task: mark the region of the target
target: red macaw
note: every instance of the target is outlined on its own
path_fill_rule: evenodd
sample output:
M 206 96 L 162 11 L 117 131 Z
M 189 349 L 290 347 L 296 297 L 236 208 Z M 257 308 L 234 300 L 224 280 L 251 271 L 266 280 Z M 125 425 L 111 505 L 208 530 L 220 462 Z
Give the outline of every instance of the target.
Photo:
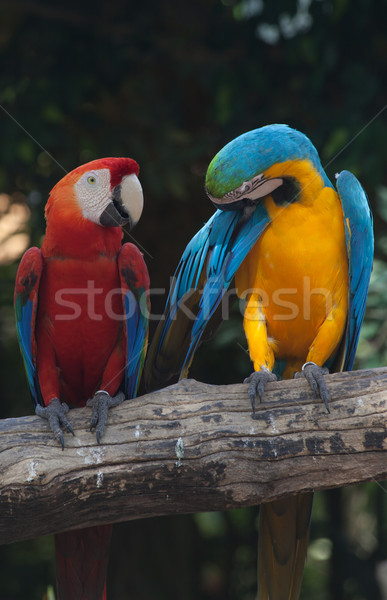
M 66 175 L 52 190 L 45 211 L 47 225 L 45 238 L 41 248 L 30 248 L 22 258 L 16 278 L 15 305 L 18 337 L 36 413 L 47 420 L 54 435 L 64 448 L 63 429 L 75 434 L 68 418 L 69 407 L 91 406 L 92 410 L 91 430 L 95 429 L 98 444 L 104 432 L 109 408 L 136 394 L 144 360 L 147 341 L 149 276 L 142 254 L 132 243 L 122 244 L 122 225 L 134 226 L 140 218 L 143 205 L 142 189 L 137 176 L 140 169 L 134 160 L 126 158 L 104 158 L 81 166 Z M 112 525 L 105 525 L 55 535 L 58 600 L 101 600 L 106 598 L 106 572 Z

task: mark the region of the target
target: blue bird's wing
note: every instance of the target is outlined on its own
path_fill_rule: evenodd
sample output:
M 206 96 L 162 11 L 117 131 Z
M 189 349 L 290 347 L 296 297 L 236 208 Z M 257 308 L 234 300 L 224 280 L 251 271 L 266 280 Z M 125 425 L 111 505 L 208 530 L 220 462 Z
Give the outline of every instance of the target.
M 35 247 L 31 247 L 24 255 L 19 265 L 16 277 L 14 299 L 17 335 L 31 394 L 35 405 L 39 404 L 44 405 L 40 389 L 36 367 L 36 347 L 35 330 L 38 302 L 39 285 L 43 269 L 43 258 L 40 250 Z
M 127 398 L 132 398 L 136 396 L 144 363 L 147 346 L 149 313 L 149 278 L 148 271 L 140 251 L 133 244 L 127 243 L 122 246 L 118 258 L 118 265 L 121 282 L 125 315 L 126 341 L 126 361 L 124 383 L 124 391 Z
M 209 331 L 217 308 L 230 285 L 239 266 L 252 248 L 270 221 L 267 211 L 262 204 L 258 204 L 250 218 L 245 217 L 243 211 L 217 211 L 187 245 L 176 270 L 164 313 L 164 320 L 160 321 L 149 351 L 145 371 L 145 382 L 148 390 L 156 389 L 186 376 L 196 350 L 205 330 Z
M 345 233 L 349 264 L 349 304 L 347 330 L 345 342 L 343 370 L 351 370 L 353 365 L 360 331 L 364 316 L 369 284 L 372 268 L 374 244 L 372 215 L 369 206 L 366 194 L 356 177 L 347 171 L 343 171 L 337 176 L 336 183 L 338 192 L 342 205 L 344 217 Z

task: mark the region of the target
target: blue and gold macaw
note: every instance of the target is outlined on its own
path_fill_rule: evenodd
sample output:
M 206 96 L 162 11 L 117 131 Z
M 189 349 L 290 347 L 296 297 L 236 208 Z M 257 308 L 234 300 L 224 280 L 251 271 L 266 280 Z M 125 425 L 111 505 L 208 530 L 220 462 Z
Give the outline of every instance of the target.
M 217 309 L 234 279 L 238 296 L 246 301 L 243 324 L 254 371 L 247 380 L 253 411 L 257 395 L 262 400 L 266 383 L 279 377 L 303 376 L 328 408 L 328 392 L 323 376 L 330 371 L 351 370 L 364 314 L 373 257 L 372 218 L 365 193 L 357 179 L 348 170 L 336 175 L 336 191 L 323 169 L 317 151 L 305 135 L 285 125 L 276 124 L 263 127 L 243 134 L 226 145 L 211 162 L 206 175 L 206 192 L 218 210 L 189 243 L 177 268 L 165 310 L 165 319 L 160 322 L 151 346 L 146 367 L 146 384 L 151 390 L 186 376 L 197 347 L 219 319 Z M 261 506 L 259 537 L 258 600 L 296 600 L 299 595 L 306 552 L 313 494 L 309 493 L 283 499 Z

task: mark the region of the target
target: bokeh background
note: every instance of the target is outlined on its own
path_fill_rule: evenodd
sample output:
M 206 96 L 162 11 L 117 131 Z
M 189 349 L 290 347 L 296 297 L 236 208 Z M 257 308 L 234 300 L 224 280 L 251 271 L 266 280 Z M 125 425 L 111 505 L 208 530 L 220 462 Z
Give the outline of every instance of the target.
M 330 178 L 345 167 L 357 175 L 367 191 L 375 217 L 376 256 L 365 323 L 360 340 L 356 368 L 387 365 L 387 73 L 386 0 L 193 0 L 185 2 L 112 0 L 54 3 L 48 0 L 0 0 L 0 417 L 10 417 L 33 413 L 17 345 L 12 306 L 13 287 L 18 261 L 27 246 L 40 244 L 44 233 L 44 205 L 51 187 L 69 170 L 89 160 L 106 156 L 131 156 L 139 162 L 146 204 L 142 219 L 133 234 L 145 252 L 153 287 L 165 287 L 187 242 L 214 211 L 204 194 L 204 175 L 209 161 L 224 144 L 244 131 L 274 122 L 288 123 L 306 133 L 316 145 Z M 108 584 L 110 600 L 253 600 L 256 586 L 257 507 L 243 510 L 144 520 L 115 527 Z M 374 483 L 316 494 L 309 552 L 302 592 L 303 600 L 387 600 L 387 484 Z M 47 537 L 0 547 L 0 600 L 54 600 L 53 542 Z M 200 348 L 191 373 L 195 378 L 212 383 L 238 382 L 251 371 L 239 315 L 235 314 L 211 343 Z M 155 314 L 161 312 L 165 298 L 156 294 L 152 299 Z

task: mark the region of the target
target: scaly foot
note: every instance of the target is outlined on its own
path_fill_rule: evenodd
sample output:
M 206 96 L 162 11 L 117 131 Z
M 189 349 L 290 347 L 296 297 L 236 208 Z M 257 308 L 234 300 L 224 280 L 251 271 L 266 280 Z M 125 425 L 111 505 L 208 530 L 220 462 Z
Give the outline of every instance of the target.
M 62 429 L 74 434 L 73 428 L 67 418 L 67 414 L 69 410 L 67 403 L 61 403 L 58 398 L 53 398 L 48 406 L 44 407 L 39 405 L 36 406 L 35 413 L 39 416 L 47 420 L 52 432 L 61 445 L 64 450 L 64 439 Z
M 90 431 L 95 430 L 98 444 L 99 444 L 104 433 L 107 421 L 109 409 L 119 405 L 125 400 L 125 396 L 123 392 L 119 392 L 116 396 L 112 397 L 105 390 L 100 390 L 95 393 L 93 398 L 88 400 L 86 405 L 93 409 L 90 427 Z
M 307 380 L 310 386 L 315 393 L 317 397 L 322 399 L 328 412 L 330 413 L 329 404 L 328 405 L 329 396 L 324 377 L 330 371 L 325 367 L 319 366 L 313 362 L 309 361 L 303 365 L 301 372 L 294 373 L 294 378 L 306 377 Z
M 255 399 L 258 394 L 260 402 L 262 402 L 263 394 L 266 386 L 269 381 L 276 381 L 277 377 L 269 369 L 262 367 L 261 371 L 256 371 L 252 373 L 249 377 L 244 380 L 244 383 L 249 383 L 248 393 L 250 397 L 253 414 L 255 411 Z

